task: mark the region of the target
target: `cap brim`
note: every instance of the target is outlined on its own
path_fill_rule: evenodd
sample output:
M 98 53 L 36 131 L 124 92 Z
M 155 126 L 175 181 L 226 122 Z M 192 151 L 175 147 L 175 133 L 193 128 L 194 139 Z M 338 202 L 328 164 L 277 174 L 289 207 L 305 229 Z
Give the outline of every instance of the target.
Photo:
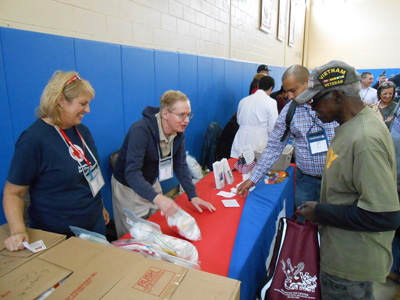
M 320 89 L 311 89 L 309 88 L 307 89 L 302 93 L 295 98 L 295 101 L 300 104 L 306 103 L 308 101 L 324 88 L 321 87 Z

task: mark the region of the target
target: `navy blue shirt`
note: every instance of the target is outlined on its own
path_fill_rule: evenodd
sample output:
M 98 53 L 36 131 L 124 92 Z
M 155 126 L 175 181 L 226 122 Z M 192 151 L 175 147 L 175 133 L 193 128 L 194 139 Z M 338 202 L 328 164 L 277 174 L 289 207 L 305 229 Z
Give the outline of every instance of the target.
M 82 172 L 80 164 L 70 154 L 67 146 L 55 128 L 39 118 L 26 130 L 22 133 L 17 141 L 7 180 L 14 185 L 29 186 L 30 202 L 29 212 L 31 227 L 53 232 L 68 234 L 70 225 L 90 230 L 102 214 L 103 205 L 100 192 L 93 198 L 89 185 Z M 99 157 L 91 134 L 87 127 L 82 124 L 76 127 L 99 164 Z M 64 131 L 72 143 L 83 149 L 82 141 L 75 128 L 72 127 Z M 95 161 L 86 148 L 84 154 L 92 165 Z M 81 161 L 81 165 L 86 166 L 85 161 Z

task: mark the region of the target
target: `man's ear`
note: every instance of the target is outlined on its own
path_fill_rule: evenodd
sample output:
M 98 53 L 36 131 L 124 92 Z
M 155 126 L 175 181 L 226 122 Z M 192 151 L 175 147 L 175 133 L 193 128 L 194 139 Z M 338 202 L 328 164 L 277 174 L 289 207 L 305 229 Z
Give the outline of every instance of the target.
M 164 108 L 165 109 L 161 109 L 161 114 L 160 114 L 163 119 L 166 119 L 167 118 L 168 110 Z
M 335 90 L 334 93 L 336 103 L 340 104 L 343 100 L 344 99 L 344 95 L 342 91 L 338 90 Z

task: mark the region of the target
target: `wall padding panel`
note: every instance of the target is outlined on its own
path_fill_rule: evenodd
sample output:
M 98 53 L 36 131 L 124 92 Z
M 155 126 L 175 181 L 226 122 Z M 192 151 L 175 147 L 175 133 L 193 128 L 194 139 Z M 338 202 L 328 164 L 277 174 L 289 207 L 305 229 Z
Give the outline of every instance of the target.
M 91 83 L 96 92 L 95 99 L 90 103 L 91 113 L 84 116 L 83 122 L 90 130 L 94 138 L 101 160 L 101 168 L 104 178 L 107 183 L 102 190 L 105 205 L 108 211 L 112 214 L 112 209 L 110 179 L 112 174 L 111 167 L 108 159 L 112 152 L 119 148 L 124 137 L 124 128 L 123 107 L 122 90 L 121 49 L 119 45 L 75 39 L 75 52 L 77 71 L 86 79 Z

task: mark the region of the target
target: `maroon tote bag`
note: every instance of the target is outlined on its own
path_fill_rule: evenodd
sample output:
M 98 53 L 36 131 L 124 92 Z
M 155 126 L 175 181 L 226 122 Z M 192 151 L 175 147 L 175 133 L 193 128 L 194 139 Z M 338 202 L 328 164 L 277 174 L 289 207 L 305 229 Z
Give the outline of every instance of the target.
M 295 212 L 292 218 L 281 218 L 275 238 L 275 243 L 271 259 L 267 273 L 267 278 L 257 293 L 256 300 L 307 299 L 320 300 L 319 267 L 319 248 L 318 229 L 317 225 L 309 221 L 301 222 L 298 219 L 298 212 Z

